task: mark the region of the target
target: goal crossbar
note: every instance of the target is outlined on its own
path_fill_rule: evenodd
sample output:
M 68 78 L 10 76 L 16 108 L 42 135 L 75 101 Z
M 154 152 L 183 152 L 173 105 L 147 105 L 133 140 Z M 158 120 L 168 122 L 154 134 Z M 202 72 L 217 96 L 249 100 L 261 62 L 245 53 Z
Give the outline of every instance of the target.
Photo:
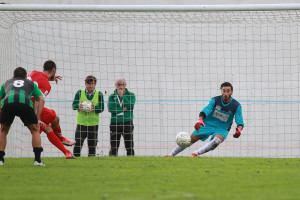
M 0 6 L 0 11 L 135 11 L 133 12 L 140 11 L 165 11 L 163 12 L 170 11 L 258 11 L 281 10 L 300 10 L 300 4 L 252 4 L 230 5 L 54 5 L 46 4 L 42 5 L 38 4 L 4 4 Z

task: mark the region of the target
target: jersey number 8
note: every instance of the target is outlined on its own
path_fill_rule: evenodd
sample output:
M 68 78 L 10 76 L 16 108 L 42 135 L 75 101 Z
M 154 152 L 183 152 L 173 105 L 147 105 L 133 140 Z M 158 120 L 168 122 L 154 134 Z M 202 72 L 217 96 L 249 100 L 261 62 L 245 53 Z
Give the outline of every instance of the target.
M 20 87 L 24 86 L 24 80 L 15 80 L 13 85 L 16 87 Z

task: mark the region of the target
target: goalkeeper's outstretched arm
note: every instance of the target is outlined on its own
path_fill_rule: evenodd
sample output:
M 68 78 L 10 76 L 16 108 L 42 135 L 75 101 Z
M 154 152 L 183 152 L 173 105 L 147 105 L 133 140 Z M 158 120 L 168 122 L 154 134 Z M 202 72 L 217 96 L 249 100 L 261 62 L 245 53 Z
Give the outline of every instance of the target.
M 237 108 L 235 116 L 235 121 L 237 125 L 237 127 L 234 135 L 233 136 L 233 137 L 238 138 L 241 134 L 242 129 L 243 131 L 244 125 L 242 111 L 242 109 L 241 105 Z

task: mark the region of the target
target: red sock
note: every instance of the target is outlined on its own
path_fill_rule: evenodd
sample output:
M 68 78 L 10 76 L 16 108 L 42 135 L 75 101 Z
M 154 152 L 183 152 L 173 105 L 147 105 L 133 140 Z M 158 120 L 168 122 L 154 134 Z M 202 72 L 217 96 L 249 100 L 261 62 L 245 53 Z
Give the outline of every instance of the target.
M 59 149 L 65 154 L 70 152 L 70 151 L 66 149 L 58 137 L 54 132 L 49 132 L 47 135 L 49 141 L 55 146 Z
M 60 126 L 56 127 L 51 126 L 51 128 L 52 128 L 54 133 L 59 137 L 62 137 L 61 129 Z

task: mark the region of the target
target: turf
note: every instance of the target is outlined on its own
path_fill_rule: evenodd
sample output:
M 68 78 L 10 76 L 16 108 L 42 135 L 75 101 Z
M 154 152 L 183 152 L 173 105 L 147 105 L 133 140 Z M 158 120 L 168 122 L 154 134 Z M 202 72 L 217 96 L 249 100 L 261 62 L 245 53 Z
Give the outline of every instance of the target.
M 0 167 L 0 199 L 83 199 L 87 200 L 94 199 L 120 199 L 124 200 L 143 199 L 213 199 L 244 200 L 253 199 L 258 200 L 263 199 L 267 200 L 284 199 L 300 199 L 300 159 L 244 158 L 197 158 L 177 157 L 171 158 L 149 157 L 97 157 L 91 158 L 83 157 L 72 160 L 67 160 L 63 158 L 42 158 L 47 167 L 33 167 L 33 158 L 6 158 L 5 165 Z

